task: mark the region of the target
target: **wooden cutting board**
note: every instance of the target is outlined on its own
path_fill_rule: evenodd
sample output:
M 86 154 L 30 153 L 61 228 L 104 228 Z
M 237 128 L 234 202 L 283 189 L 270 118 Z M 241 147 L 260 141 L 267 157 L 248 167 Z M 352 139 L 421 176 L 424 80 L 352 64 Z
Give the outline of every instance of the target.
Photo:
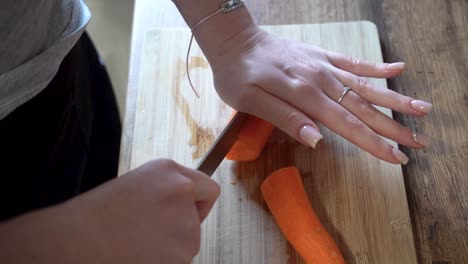
M 321 220 L 337 242 L 348 263 L 416 263 L 416 255 L 401 166 L 380 161 L 322 127 L 324 138 L 316 150 L 300 145 L 279 130 L 275 130 L 262 155 L 255 162 L 239 163 L 224 160 L 213 177 L 221 185 L 222 193 L 214 208 L 202 227 L 202 244 L 200 253 L 194 263 L 302 263 L 301 259 L 287 242 L 269 213 L 262 199 L 259 186 L 268 174 L 278 168 L 293 165 L 299 168 L 312 204 Z M 196 99 L 187 80 L 184 61 L 190 34 L 187 29 L 154 29 L 147 33 L 143 46 L 140 82 L 137 95 L 135 121 L 131 154 L 131 169 L 149 160 L 157 158 L 171 158 L 188 167 L 194 167 L 227 122 L 232 110 L 219 99 L 213 86 L 210 68 L 196 44 L 191 53 L 191 77 L 202 99 Z M 278 35 L 376 62 L 381 62 L 382 58 L 376 26 L 368 22 L 269 26 L 263 28 Z M 380 87 L 386 87 L 385 80 L 370 79 Z M 391 111 L 383 110 L 390 116 Z

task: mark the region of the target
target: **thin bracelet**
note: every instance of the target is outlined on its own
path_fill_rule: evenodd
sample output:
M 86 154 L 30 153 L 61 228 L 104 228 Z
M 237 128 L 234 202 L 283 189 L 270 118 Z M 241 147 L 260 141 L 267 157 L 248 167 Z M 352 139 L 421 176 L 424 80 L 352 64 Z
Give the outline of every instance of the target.
M 194 37 L 193 32 L 204 22 L 218 14 L 222 12 L 223 13 L 227 13 L 236 9 L 240 7 L 244 6 L 244 2 L 241 0 L 230 0 L 226 2 L 221 4 L 219 9 L 202 19 L 198 22 L 191 28 L 191 32 L 192 32 L 187 52 L 186 59 L 186 71 L 189 83 L 192 89 L 192 90 L 198 98 L 200 98 L 198 93 L 194 87 L 190 77 L 189 66 L 189 58 L 191 47 L 193 40 Z

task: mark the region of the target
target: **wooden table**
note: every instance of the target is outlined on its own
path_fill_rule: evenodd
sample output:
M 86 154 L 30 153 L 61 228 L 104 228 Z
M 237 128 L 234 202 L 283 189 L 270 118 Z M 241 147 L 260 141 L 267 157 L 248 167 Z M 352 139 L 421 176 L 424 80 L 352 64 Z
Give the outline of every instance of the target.
M 284 1 L 280 0 L 252 1 L 246 0 L 247 4 L 258 24 L 293 24 L 369 20 L 376 24 L 378 28 L 385 61 L 405 61 L 408 69 L 399 77 L 388 80 L 389 87 L 401 93 L 432 102 L 435 110 L 429 117 L 418 121 L 421 131 L 433 137 L 433 145 L 425 151 L 416 151 L 403 147 L 403 151 L 410 157 L 410 163 L 403 168 L 419 263 L 466 263 L 468 259 L 468 15 L 468 0 L 438 1 L 417 0 L 411 1 L 384 0 L 380 1 L 364 0 L 349 1 L 339 0 L 302 0 Z M 135 113 L 135 102 L 138 85 L 141 50 L 144 34 L 148 29 L 163 26 L 184 26 L 185 24 L 170 0 L 136 0 L 134 19 L 127 104 L 121 152 L 120 173 L 129 170 L 132 137 Z M 404 125 L 409 125 L 413 121 L 406 116 L 394 113 L 395 118 Z

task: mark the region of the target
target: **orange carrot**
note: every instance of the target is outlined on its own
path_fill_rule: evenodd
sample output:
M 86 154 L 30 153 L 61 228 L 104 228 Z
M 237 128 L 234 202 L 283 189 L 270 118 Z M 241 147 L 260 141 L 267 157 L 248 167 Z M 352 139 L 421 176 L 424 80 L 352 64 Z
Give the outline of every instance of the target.
M 253 161 L 259 156 L 267 142 L 274 128 L 274 126 L 266 121 L 257 117 L 253 116 L 248 116 L 244 122 L 242 126 L 241 130 L 238 135 L 238 138 L 231 149 L 225 157 L 230 160 L 241 161 Z
M 261 184 L 261 192 L 273 216 L 286 238 L 303 258 L 308 264 L 318 263 L 323 264 L 334 263 L 345 263 L 343 258 L 335 242 L 331 236 L 320 222 L 311 205 L 304 188 L 302 180 L 296 167 L 285 167 L 274 172 Z

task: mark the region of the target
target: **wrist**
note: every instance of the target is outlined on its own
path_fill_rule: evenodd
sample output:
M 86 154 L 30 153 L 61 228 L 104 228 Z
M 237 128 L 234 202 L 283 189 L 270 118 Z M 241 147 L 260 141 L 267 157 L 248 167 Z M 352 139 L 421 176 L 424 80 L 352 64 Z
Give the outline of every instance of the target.
M 210 0 L 198 1 L 194 4 L 195 1 L 190 1 L 174 0 L 174 2 L 187 23 L 192 30 L 192 32 L 198 44 L 207 58 L 211 62 L 218 55 L 224 43 L 235 36 L 240 34 L 246 29 L 255 25 L 253 19 L 245 5 L 242 6 L 225 13 L 221 12 L 198 24 L 197 23 L 219 9 L 221 4 L 228 0 Z M 196 28 L 193 27 L 197 24 Z
M 245 6 L 227 13 L 223 14 L 222 13 L 206 21 L 193 32 L 194 36 L 203 52 L 210 62 L 216 57 L 222 55 L 224 49 L 223 47 L 229 40 L 241 35 L 248 28 L 255 26 L 255 24 L 249 12 Z

